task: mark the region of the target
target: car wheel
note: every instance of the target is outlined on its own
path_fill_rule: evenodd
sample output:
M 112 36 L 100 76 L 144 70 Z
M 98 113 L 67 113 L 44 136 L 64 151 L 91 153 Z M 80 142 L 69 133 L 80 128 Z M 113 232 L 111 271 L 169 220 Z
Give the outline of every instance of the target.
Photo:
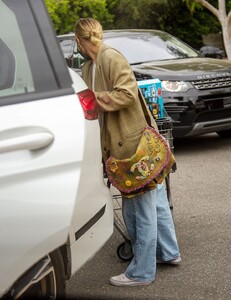
M 225 131 L 221 131 L 217 132 L 218 135 L 223 138 L 231 138 L 231 130 L 223 130 Z
M 9 292 L 8 297 L 13 300 L 20 299 L 63 299 L 65 296 L 65 292 L 66 282 L 65 277 L 64 266 L 61 254 L 59 250 L 56 250 L 45 257 L 36 264 L 30 269 L 17 281 Z

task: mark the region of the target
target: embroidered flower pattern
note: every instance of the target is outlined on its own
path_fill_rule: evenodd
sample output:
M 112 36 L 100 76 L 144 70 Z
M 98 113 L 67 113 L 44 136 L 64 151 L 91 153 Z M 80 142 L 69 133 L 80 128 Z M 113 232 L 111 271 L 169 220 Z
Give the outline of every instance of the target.
M 154 168 L 154 164 L 152 163 L 151 163 L 149 168 L 148 164 L 144 161 L 149 161 L 149 156 L 144 156 L 136 163 L 130 168 L 130 170 L 133 174 L 136 169 L 141 175 L 142 176 L 136 176 L 137 181 L 138 180 L 142 180 L 149 176 Z

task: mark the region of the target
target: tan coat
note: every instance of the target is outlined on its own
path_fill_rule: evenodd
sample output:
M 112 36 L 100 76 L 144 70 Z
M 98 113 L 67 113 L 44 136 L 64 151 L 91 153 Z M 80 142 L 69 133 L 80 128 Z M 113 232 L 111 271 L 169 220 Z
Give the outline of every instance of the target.
M 142 97 L 141 93 L 139 92 L 137 83 L 135 77 L 131 68 L 125 57 L 116 50 L 102 43 L 97 56 L 95 74 L 95 82 L 94 89 L 100 109 L 99 120 L 101 131 L 101 140 L 102 154 L 105 161 L 110 155 L 120 159 L 128 158 L 134 154 L 140 139 L 142 131 L 147 124 L 140 102 L 139 96 Z M 92 89 L 92 75 L 93 61 L 87 61 L 84 65 L 82 69 L 83 78 L 88 87 Z M 156 125 L 153 118 L 151 117 L 153 125 L 156 127 Z

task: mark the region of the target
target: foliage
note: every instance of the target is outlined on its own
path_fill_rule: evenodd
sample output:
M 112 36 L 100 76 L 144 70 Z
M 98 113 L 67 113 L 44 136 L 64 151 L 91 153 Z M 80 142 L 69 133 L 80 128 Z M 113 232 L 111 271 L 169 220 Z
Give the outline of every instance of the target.
M 125 28 L 153 28 L 153 20 L 151 15 L 152 13 L 150 8 L 156 4 L 164 6 L 167 5 L 168 0 L 118 0 L 113 2 L 117 5 L 114 5 L 114 9 L 112 12 L 115 17 L 114 28 L 120 29 Z M 161 22 L 161 13 L 158 16 L 158 22 Z M 108 0 L 106 1 L 109 3 L 112 1 Z
M 185 2 L 191 13 L 192 13 L 196 12 L 194 11 L 198 9 L 203 9 L 203 6 L 198 2 L 200 1 L 194 0 L 183 0 L 181 1 Z M 211 3 L 210 4 L 216 8 L 218 8 L 218 1 L 216 0 L 211 0 L 207 2 Z M 231 0 L 226 0 L 225 3 L 226 3 L 226 7 L 227 11 L 230 11 L 231 9 Z
M 165 12 L 162 17 L 162 23 L 156 24 L 157 28 L 168 32 L 176 36 L 181 39 L 195 48 L 199 48 L 202 43 L 202 35 L 206 30 L 206 25 L 200 26 L 198 20 L 193 18 L 188 10 L 185 5 L 181 1 L 175 0 L 174 2 L 170 1 L 164 10 Z M 161 12 L 163 8 L 159 5 L 158 11 L 156 7 L 153 8 L 153 15 L 155 11 Z
M 111 13 L 115 16 L 114 28 L 136 28 L 157 29 L 164 30 L 180 38 L 195 48 L 200 48 L 202 45 L 202 35 L 208 33 L 212 30 L 216 32 L 220 31 L 218 22 L 213 17 L 210 13 L 202 10 L 196 12 L 192 15 L 186 5 L 182 0 L 176 0 L 172 1 L 170 0 L 164 1 L 148 0 L 118 0 L 117 5 Z M 110 0 L 106 1 L 110 3 Z
M 203 44 L 202 40 L 202 36 L 211 33 L 216 33 L 220 31 L 220 25 L 219 23 L 210 12 L 201 9 L 194 12 L 193 16 L 188 9 L 185 3 L 182 2 L 182 0 L 176 0 L 173 2 L 169 3 L 165 16 L 162 29 L 169 32 L 178 37 L 189 44 L 195 48 L 199 49 Z
M 202 35 L 207 33 L 220 31 L 220 25 L 218 21 L 211 13 L 205 10 L 194 0 L 106 0 L 45 0 L 46 4 L 57 34 L 63 34 L 73 31 L 75 22 L 81 17 L 93 17 L 98 19 L 105 29 L 137 28 L 150 29 L 159 29 L 167 31 L 183 40 L 195 48 L 199 48 L 202 44 Z M 231 0 L 227 0 L 227 4 L 231 6 Z M 210 1 L 215 3 L 218 1 L 212 0 Z M 194 14 L 190 13 L 189 7 Z
M 208 11 L 212 13 L 215 18 L 219 21 L 221 30 L 222 32 L 224 48 L 225 48 L 227 58 L 231 60 L 231 9 L 230 11 L 231 5 L 231 0 L 216 0 L 218 1 L 212 0 L 181 0 L 184 1 L 191 10 L 192 13 L 196 11 L 196 9 L 200 5 Z
M 53 22 L 54 27 L 57 34 L 62 34 L 70 32 L 73 32 L 74 25 L 79 18 L 84 17 L 90 17 L 97 18 L 101 22 L 103 26 L 110 26 L 113 22 L 113 15 L 110 14 L 107 8 L 106 0 L 45 0 L 46 5 L 49 13 Z

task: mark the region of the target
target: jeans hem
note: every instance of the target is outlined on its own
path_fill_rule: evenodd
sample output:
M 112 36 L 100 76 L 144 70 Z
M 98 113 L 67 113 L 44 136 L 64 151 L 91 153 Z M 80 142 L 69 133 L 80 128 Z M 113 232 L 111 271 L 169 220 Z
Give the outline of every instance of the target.
M 161 257 L 159 258 L 158 256 L 157 261 L 159 259 L 164 261 L 168 261 L 176 259 L 179 257 L 181 257 L 180 252 L 179 254 L 174 256 L 168 257 Z
M 138 277 L 134 278 L 133 277 L 129 275 L 125 272 L 124 275 L 125 273 L 125 275 L 128 279 L 140 282 L 153 282 L 155 279 L 155 277 L 150 279 L 146 279 L 136 278 Z

